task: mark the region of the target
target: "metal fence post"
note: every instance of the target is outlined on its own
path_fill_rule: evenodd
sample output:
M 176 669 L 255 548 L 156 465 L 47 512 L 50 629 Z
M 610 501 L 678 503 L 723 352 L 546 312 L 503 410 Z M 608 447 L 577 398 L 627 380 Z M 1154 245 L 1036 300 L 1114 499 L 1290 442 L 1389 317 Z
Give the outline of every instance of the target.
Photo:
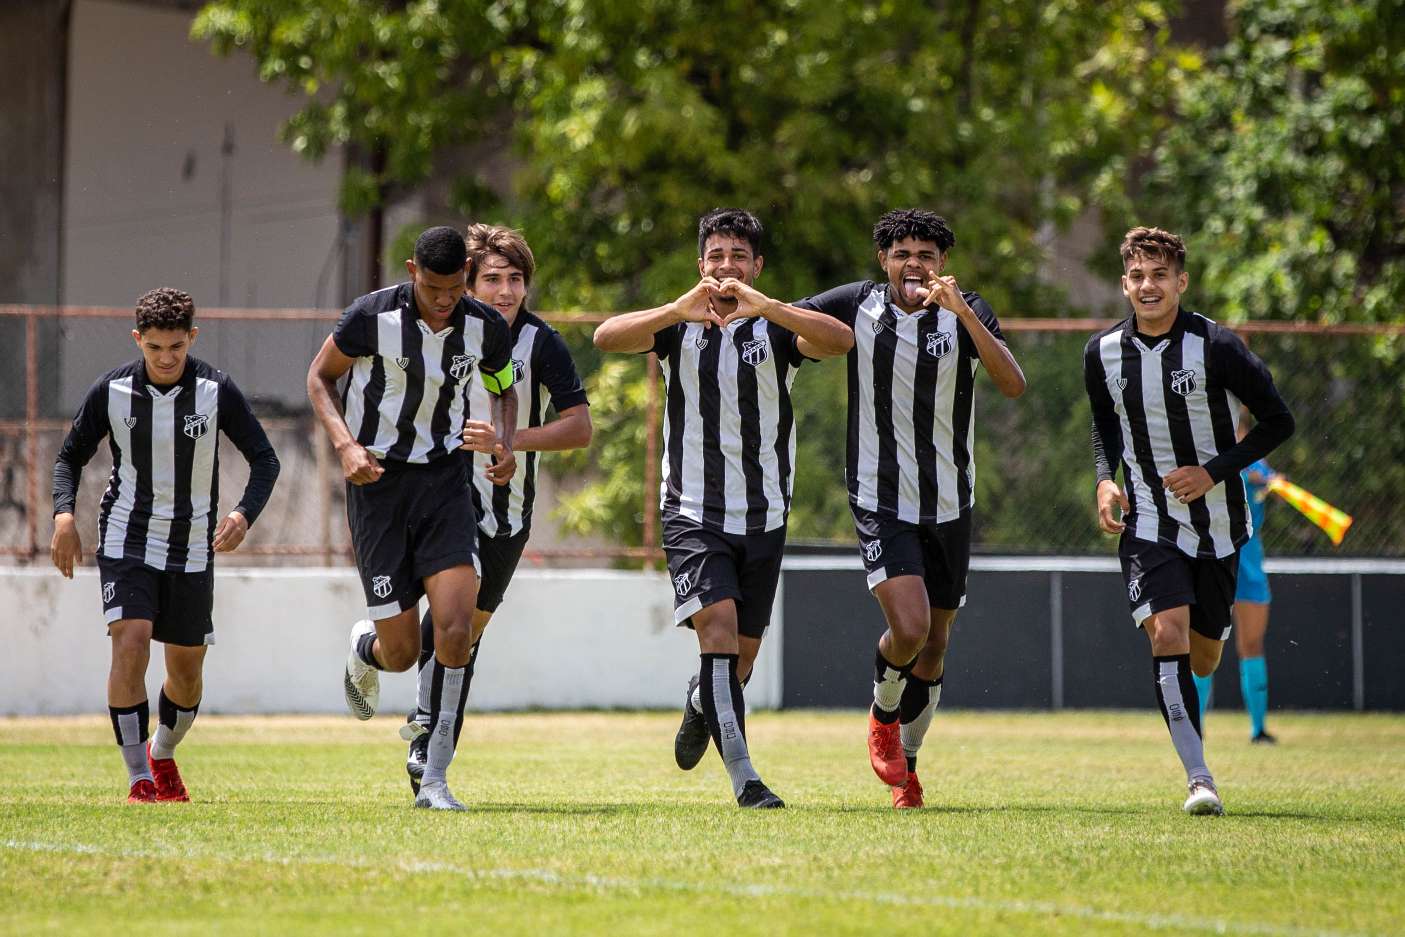
M 25 315 L 26 355 L 26 423 L 25 427 L 27 475 L 27 525 L 29 557 L 32 563 L 39 555 L 38 522 L 40 511 L 39 495 L 37 438 L 38 430 L 38 385 L 37 364 L 38 348 L 37 312 L 32 309 Z

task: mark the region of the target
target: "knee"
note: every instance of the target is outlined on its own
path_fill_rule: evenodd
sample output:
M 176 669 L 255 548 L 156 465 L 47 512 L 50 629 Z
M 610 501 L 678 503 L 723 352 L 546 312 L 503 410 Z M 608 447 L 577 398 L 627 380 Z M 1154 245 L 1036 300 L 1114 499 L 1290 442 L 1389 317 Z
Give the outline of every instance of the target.
M 895 616 L 895 620 L 890 623 L 895 649 L 905 651 L 909 657 L 921 650 L 928 644 L 931 630 L 925 616 Z
M 112 653 L 113 668 L 139 668 L 144 669 L 148 662 L 150 650 L 150 640 L 145 634 L 129 631 L 113 634 Z
M 378 641 L 376 648 L 376 656 L 385 670 L 393 672 L 402 672 L 408 670 L 418 662 L 419 648 L 407 642 L 397 642 L 387 641 L 385 637 L 381 636 Z

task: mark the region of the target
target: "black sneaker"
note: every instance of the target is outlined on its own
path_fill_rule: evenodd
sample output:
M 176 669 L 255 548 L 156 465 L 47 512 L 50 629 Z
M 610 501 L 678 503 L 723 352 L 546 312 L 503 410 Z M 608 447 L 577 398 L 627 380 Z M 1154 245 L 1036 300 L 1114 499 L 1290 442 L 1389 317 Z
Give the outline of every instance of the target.
M 1266 731 L 1261 731 L 1251 738 L 1251 743 L 1256 744 L 1276 745 L 1278 740 L 1272 735 Z
M 406 769 L 413 792 L 418 795 L 420 791 L 421 781 L 426 766 L 429 734 L 425 726 L 417 721 L 415 713 L 411 713 L 407 718 L 405 726 L 400 729 L 401 737 L 409 739 Z
M 675 737 L 675 759 L 679 767 L 684 770 L 690 770 L 698 764 L 707 750 L 710 736 L 704 715 L 693 708 L 691 702 L 692 695 L 699 682 L 699 676 L 693 675 L 689 682 L 685 699 L 683 719 Z
M 768 809 L 783 808 L 786 804 L 759 779 L 747 780 L 741 793 L 737 799 L 739 806 L 745 808 Z

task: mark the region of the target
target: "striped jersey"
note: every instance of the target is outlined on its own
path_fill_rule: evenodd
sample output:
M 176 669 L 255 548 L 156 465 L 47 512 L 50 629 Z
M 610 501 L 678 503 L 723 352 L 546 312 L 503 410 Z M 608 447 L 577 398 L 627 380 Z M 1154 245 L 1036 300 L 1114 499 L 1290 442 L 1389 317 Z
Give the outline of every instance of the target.
M 1193 557 L 1227 557 L 1245 543 L 1253 532 L 1240 471 L 1291 435 L 1294 422 L 1265 365 L 1229 330 L 1199 314 L 1181 309 L 1172 330 L 1162 336 L 1144 337 L 1135 330 L 1135 315 L 1089 339 L 1084 353 L 1085 384 L 1092 408 L 1094 452 L 1099 480 L 1111 479 L 1120 460 L 1131 510 L 1123 519 L 1129 534 L 1137 539 L 1165 544 Z M 1208 494 L 1185 505 L 1164 490 L 1162 478 L 1176 467 L 1203 466 L 1216 483 Z M 1242 442 L 1236 442 L 1241 403 L 1246 404 L 1258 422 Z
M 165 387 L 150 384 L 142 359 L 115 369 L 95 382 L 77 413 L 53 468 L 54 513 L 73 513 L 81 473 L 104 437 L 108 437 L 113 467 L 100 508 L 98 553 L 106 558 L 132 560 L 166 572 L 202 572 L 211 564 L 213 538 L 220 512 L 218 502 L 218 431 L 229 437 L 250 464 L 250 476 L 237 509 L 252 526 L 266 503 L 281 468 L 272 446 L 242 393 L 227 375 L 190 356 L 180 381 Z
M 794 333 L 764 318 L 737 319 L 725 328 L 694 322 L 680 323 L 657 332 L 652 350 L 658 354 L 666 383 L 661 493 L 663 521 L 683 517 L 712 530 L 739 535 L 762 533 L 785 526 L 791 499 L 795 445 L 790 390 L 797 367 L 804 361 Z
M 974 504 L 973 417 L 974 379 L 980 358 L 973 340 L 954 312 L 940 307 L 907 314 L 888 300 L 888 286 L 864 280 L 833 289 L 795 304 L 832 315 L 852 327 L 856 342 L 848 354 L 848 416 L 846 474 L 851 506 L 917 524 L 939 524 L 957 519 Z M 996 338 L 1004 340 L 992 307 L 975 292 L 964 292 L 967 303 Z
M 522 308 L 511 325 L 513 382 L 518 394 L 518 428 L 543 426 L 548 404 L 559 412 L 589 402 L 570 353 L 559 333 L 538 317 Z M 517 454 L 522 464 L 507 485 L 493 485 L 483 473 L 491 464 L 491 454 L 473 451 L 473 498 L 482 534 L 489 537 L 513 536 L 531 525 L 538 451 Z M 475 381 L 469 390 L 468 418 L 486 420 L 491 418 L 490 401 L 487 389 Z
M 380 460 L 424 464 L 452 452 L 461 446 L 468 387 L 480 382 L 497 394 L 511 385 L 510 338 L 507 324 L 495 309 L 464 296 L 455 307 L 445 328 L 435 333 L 419 315 L 411 283 L 406 282 L 360 297 L 344 312 L 333 333 L 333 341 L 344 355 L 356 359 L 343 393 L 345 420 L 356 441 Z

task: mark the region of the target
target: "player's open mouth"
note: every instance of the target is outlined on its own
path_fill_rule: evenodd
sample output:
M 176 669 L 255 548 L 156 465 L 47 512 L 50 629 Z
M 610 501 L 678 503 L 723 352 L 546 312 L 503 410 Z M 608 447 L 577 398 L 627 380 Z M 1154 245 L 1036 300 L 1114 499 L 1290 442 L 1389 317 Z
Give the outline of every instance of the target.
M 1163 297 L 1159 296 L 1142 296 L 1138 298 L 1140 302 L 1145 305 L 1152 305 L 1160 302 Z
M 902 287 L 905 298 L 910 302 L 914 302 L 922 298 L 920 291 L 922 287 L 922 278 L 915 276 L 908 276 L 903 278 L 902 283 Z

